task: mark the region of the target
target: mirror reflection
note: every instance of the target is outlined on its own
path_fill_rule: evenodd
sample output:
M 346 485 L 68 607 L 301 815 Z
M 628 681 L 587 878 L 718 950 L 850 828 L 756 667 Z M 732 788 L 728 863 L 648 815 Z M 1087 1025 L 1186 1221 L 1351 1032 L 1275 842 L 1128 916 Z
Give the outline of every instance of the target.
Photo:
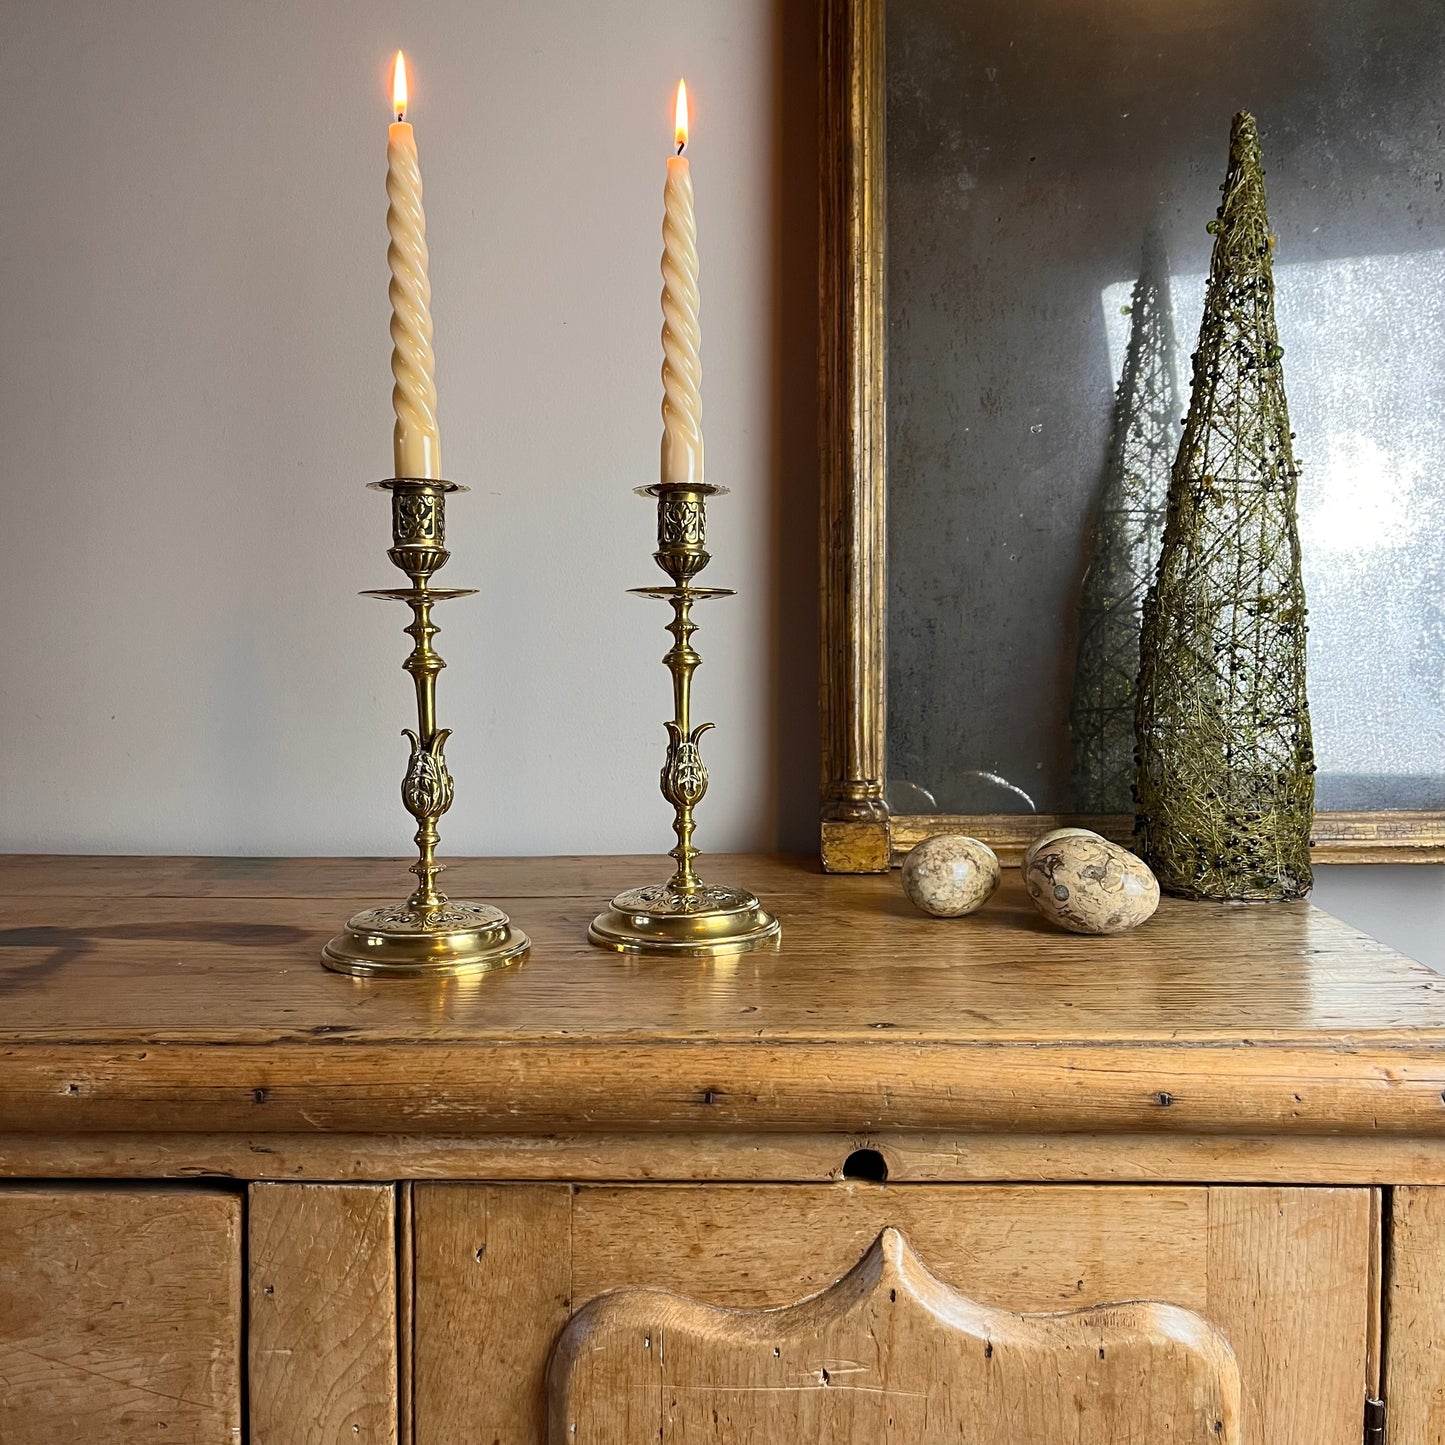
M 1445 808 L 1445 139 L 1445 6 L 1418 0 L 888 0 L 888 215 L 889 801 L 898 812 L 1132 811 L 1133 707 L 1140 608 L 1158 556 L 1168 479 L 1181 429 L 1232 113 L 1247 108 L 1259 118 L 1275 250 L 1276 309 L 1300 476 L 1300 523 L 1310 615 L 1309 682 L 1321 810 Z

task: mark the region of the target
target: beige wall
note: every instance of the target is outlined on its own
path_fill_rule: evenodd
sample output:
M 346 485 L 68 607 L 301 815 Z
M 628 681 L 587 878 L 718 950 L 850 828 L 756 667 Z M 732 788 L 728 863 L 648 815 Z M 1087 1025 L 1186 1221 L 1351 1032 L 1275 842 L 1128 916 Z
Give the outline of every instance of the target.
M 1339 866 L 1317 869 L 1313 900 L 1318 906 L 1345 919 L 1375 937 L 1445 973 L 1445 872 L 1434 866 Z
M 0 9 L 0 80 L 9 131 L 0 155 L 0 497 L 0 600 L 7 622 L 0 706 L 0 849 L 399 853 L 409 830 L 397 798 L 408 704 L 402 610 L 356 598 L 358 588 L 391 585 L 385 503 L 361 485 L 390 470 L 383 172 L 388 54 L 409 49 L 431 234 L 446 470 L 474 490 L 452 505 L 450 585 L 478 585 L 480 597 L 444 608 L 442 707 L 460 790 L 444 838 L 453 852 L 660 850 L 670 837 L 656 782 L 667 697 L 661 608 L 624 595 L 653 581 L 649 510 L 629 489 L 656 476 L 659 230 L 671 87 L 684 72 L 696 101 L 694 156 L 703 267 L 708 475 L 734 489 L 711 513 L 716 560 L 706 580 L 741 592 L 702 611 L 699 714 L 720 724 L 707 749 L 715 780 L 698 840 L 707 848 L 811 846 L 815 797 L 814 8 L 809 0 L 427 0 L 402 8 L 377 0 L 11 0 Z M 1444 962 L 1445 892 L 1434 869 L 1325 872 L 1319 901 L 1422 957 Z
M 661 197 L 677 75 L 695 95 L 694 167 L 701 238 L 708 477 L 734 490 L 712 508 L 713 582 L 741 595 L 703 608 L 697 701 L 714 778 L 698 841 L 710 849 L 809 842 L 815 789 L 814 130 L 811 5 L 719 0 L 427 0 L 403 7 L 377 0 L 12 0 L 0 9 L 0 77 L 9 137 L 0 154 L 0 255 L 4 265 L 0 392 L 4 514 L 0 537 L 0 598 L 10 625 L 0 703 L 0 848 L 399 852 L 409 831 L 397 797 L 409 703 L 402 607 L 357 599 L 358 588 L 394 585 L 385 501 L 362 485 L 391 471 L 383 174 L 391 51 L 408 49 L 430 232 L 446 472 L 474 490 L 452 504 L 450 585 L 478 585 L 481 596 L 443 608 L 441 711 L 459 791 L 443 839 L 452 851 L 530 852 L 662 849 L 671 839 L 657 781 L 670 698 L 663 668 L 665 609 L 624 591 L 656 582 L 650 507 L 630 490 L 657 477 Z

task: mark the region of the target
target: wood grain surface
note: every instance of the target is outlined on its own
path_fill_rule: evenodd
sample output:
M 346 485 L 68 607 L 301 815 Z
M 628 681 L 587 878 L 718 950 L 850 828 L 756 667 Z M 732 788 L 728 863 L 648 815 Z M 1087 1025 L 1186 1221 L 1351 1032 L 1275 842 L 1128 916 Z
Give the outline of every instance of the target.
M 10 1445 L 150 1445 L 159 1440 L 201 1445 L 236 1445 L 241 1427 L 241 1200 L 238 1194 L 196 1189 L 74 1188 L 0 1188 L 0 1441 Z
M 570 1315 L 609 1291 L 642 1287 L 665 1290 L 711 1305 L 748 1309 L 782 1306 L 829 1287 L 857 1263 L 884 1227 L 899 1228 L 938 1277 L 987 1308 L 1033 1312 L 1079 1308 L 1135 1299 L 1160 1301 L 1199 1313 L 1222 1333 L 1237 1357 L 1244 1386 L 1245 1439 L 1277 1445 L 1358 1445 L 1367 1356 L 1371 1190 L 1171 1187 L 700 1186 L 615 1188 L 532 1185 L 417 1184 L 416 1201 L 418 1386 L 416 1439 L 431 1445 L 470 1445 L 474 1440 L 533 1441 L 543 1414 L 544 1372 L 553 1341 Z M 432 1347 L 446 1350 L 440 1364 L 424 1364 Z
M 257 1184 L 248 1192 L 249 1278 L 250 1445 L 330 1445 L 341 1440 L 366 1445 L 398 1445 L 398 1304 L 394 1190 L 385 1186 Z
M 1398 1188 L 1393 1191 L 1389 1254 L 1384 1393 L 1388 1408 L 1388 1438 L 1391 1445 L 1445 1445 L 1445 1188 Z
M 885 1136 L 754 1134 L 674 1134 L 484 1135 L 470 1137 L 352 1134 L 132 1134 L 120 1132 L 84 1135 L 0 1135 L 0 1177 L 188 1178 L 207 1174 L 258 1180 L 379 1180 L 443 1178 L 514 1180 L 828 1180 L 842 1177 L 847 1159 L 859 1148 L 878 1148 L 899 1179 L 959 1178 L 972 1167 L 998 1178 L 999 1158 L 986 1136 L 964 1140 L 909 1134 Z M 1263 1139 L 1236 1153 L 1235 1169 L 1282 1168 Z M 1367 1166 L 1361 1141 L 1335 1141 L 1352 1156 L 1333 1167 L 1358 1170 Z M 1185 1147 L 1176 1166 L 1198 1179 L 1200 1154 Z M 1024 1158 L 1042 1161 L 1038 1140 L 1014 1140 Z M 1408 1156 L 1415 1173 L 1433 1166 L 1429 1152 Z M 1144 1167 L 1156 1178 L 1162 1161 L 1152 1156 Z M 1438 1169 L 1445 1180 L 1445 1141 L 1440 1141 Z M 983 1150 L 973 1167 L 966 1162 L 975 1143 Z M 1073 1168 L 1101 1168 L 1081 1157 Z M 1119 1164 L 1124 1177 L 1136 1177 L 1126 1162 Z M 1316 1168 L 1321 1164 L 1317 1149 L 1308 1157 Z M 1102 1160 L 1102 1149 L 1088 1151 Z
M 1209 1206 L 1208 1267 L 1209 1317 L 1224 1328 L 1239 1360 L 1244 1384 L 1244 1438 L 1250 1441 L 1351 1442 L 1359 1439 L 1370 1357 L 1373 1191 L 1288 1188 L 1261 1190 L 1211 1188 Z
M 552 1360 L 548 1387 L 549 1445 L 649 1445 L 658 1440 L 695 1445 L 724 1440 L 766 1445 L 779 1440 L 828 1441 L 843 1445 L 964 1439 L 977 1445 L 1055 1445 L 1064 1429 L 1073 1445 L 1117 1445 L 1121 1441 L 1167 1438 L 1182 1445 L 1239 1445 L 1240 1373 L 1227 1341 L 1200 1316 L 1173 1306 L 1143 1302 L 1043 1316 L 983 1307 L 931 1275 L 898 1230 L 888 1227 L 848 1274 L 815 1297 L 779 1310 L 719 1310 L 666 1291 L 628 1287 L 592 1302 L 568 1324 Z
M 949 1131 L 1445 1137 L 1445 980 L 1306 905 L 1236 906 L 1168 901 L 1146 927 L 1122 938 L 1090 939 L 1054 932 L 1038 919 L 1012 876 L 986 910 L 964 920 L 929 920 L 907 906 L 893 877 L 824 877 L 812 861 L 770 858 L 712 860 L 715 873 L 754 886 L 785 919 L 781 951 L 715 962 L 618 959 L 586 944 L 584 925 L 613 888 L 657 874 L 657 860 L 614 858 L 461 862 L 446 877 L 449 886 L 499 901 L 535 939 L 530 963 L 468 982 L 356 981 L 324 972 L 318 948 L 349 911 L 397 889 L 398 866 L 381 860 L 42 860 L 0 859 L 0 1134 L 111 1132 L 420 1134 L 447 1137 L 503 1132 Z
M 415 1279 L 414 1433 L 418 1445 L 471 1445 L 475 1442 L 501 1442 L 505 1445 L 540 1445 L 545 1425 L 544 1371 L 546 1359 L 570 1312 L 572 1295 L 571 1190 L 565 1186 L 473 1186 L 453 1188 L 414 1185 Z
M 999 1181 L 1160 1183 L 1165 1182 L 1372 1184 L 1399 1182 L 1445 1185 L 1445 1140 L 1413 1137 L 1135 1134 L 950 1134 L 900 1131 L 865 1134 L 616 1133 L 452 1136 L 345 1134 L 179 1134 L 0 1135 L 0 1178 L 189 1178 L 219 1176 L 245 1180 L 387 1181 L 413 1179 L 610 1182 L 751 1181 L 825 1182 L 849 1177 L 846 1166 L 856 1150 L 876 1151 L 894 1183 Z

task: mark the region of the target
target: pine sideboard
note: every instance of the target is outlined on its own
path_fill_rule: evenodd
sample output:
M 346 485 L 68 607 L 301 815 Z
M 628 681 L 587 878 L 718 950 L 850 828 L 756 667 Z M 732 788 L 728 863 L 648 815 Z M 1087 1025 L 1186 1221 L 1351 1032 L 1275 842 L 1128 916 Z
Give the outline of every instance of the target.
M 349 913 L 397 892 L 396 861 L 10 857 L 0 861 L 0 1440 L 9 1445 L 250 1442 L 254 1445 L 617 1445 L 811 1441 L 1038 1445 L 1200 1441 L 1268 1445 L 1445 1442 L 1445 980 L 1305 904 L 1230 906 L 1166 901 L 1148 926 L 1113 940 L 1059 934 L 1038 919 L 1012 876 L 980 915 L 933 921 L 910 909 L 894 876 L 823 877 L 810 859 L 736 858 L 715 868 L 755 889 L 784 922 L 780 949 L 716 961 L 622 958 L 588 946 L 585 926 L 606 898 L 658 872 L 657 860 L 612 857 L 458 861 L 444 878 L 453 893 L 498 902 L 534 940 L 526 964 L 474 979 L 361 981 L 323 971 L 318 951 Z

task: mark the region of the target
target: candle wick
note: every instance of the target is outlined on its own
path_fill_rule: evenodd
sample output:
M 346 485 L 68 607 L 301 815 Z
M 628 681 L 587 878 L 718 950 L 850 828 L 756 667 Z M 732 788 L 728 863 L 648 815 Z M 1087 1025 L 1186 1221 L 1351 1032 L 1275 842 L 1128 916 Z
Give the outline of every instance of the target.
M 686 142 L 680 142 L 677 146 L 676 155 L 681 156 L 685 148 Z

